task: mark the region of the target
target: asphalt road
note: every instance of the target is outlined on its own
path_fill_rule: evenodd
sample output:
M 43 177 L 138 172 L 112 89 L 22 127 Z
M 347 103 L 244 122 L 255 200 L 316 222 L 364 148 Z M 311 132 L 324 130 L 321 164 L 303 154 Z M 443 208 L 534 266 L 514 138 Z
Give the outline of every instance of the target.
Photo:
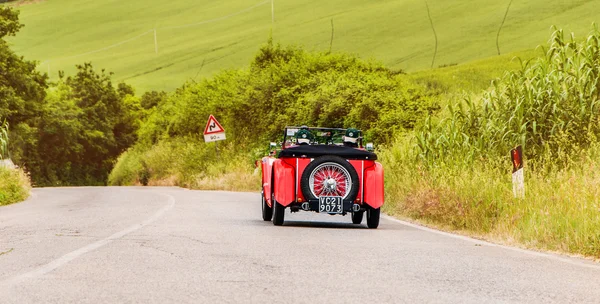
M 350 224 L 351 218 L 307 213 L 286 214 L 286 224 L 280 228 L 261 220 L 259 193 L 243 193 L 191 191 L 175 188 L 124 188 L 58 188 L 34 189 L 32 198 L 25 202 L 0 208 L 0 303 L 114 303 L 118 302 L 167 303 L 486 303 L 541 303 L 600 302 L 600 265 L 584 260 L 513 249 L 423 229 L 385 218 L 376 230 Z

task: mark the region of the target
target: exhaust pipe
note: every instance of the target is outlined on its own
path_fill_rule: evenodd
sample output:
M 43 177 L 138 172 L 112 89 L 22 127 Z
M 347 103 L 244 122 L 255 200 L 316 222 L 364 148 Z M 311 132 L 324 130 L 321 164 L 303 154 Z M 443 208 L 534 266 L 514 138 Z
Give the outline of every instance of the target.
M 357 212 L 360 211 L 361 207 L 359 204 L 353 204 L 352 208 L 353 212 Z
M 305 211 L 309 211 L 310 209 L 309 203 L 307 202 L 305 202 L 301 204 L 301 208 Z

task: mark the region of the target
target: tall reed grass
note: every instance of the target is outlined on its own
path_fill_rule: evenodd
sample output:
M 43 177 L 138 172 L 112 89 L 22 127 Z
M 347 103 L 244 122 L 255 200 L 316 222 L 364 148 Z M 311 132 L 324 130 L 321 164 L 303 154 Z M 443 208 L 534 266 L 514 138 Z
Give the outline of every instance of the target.
M 501 79 L 494 82 L 491 90 L 484 93 L 480 101 L 469 98 L 448 107 L 451 114 L 437 122 L 428 118 L 423 129 L 417 136 L 419 152 L 419 157 L 430 166 L 440 162 L 464 165 L 480 159 L 488 160 L 505 156 L 512 147 L 522 144 L 526 157 L 530 162 L 530 166 L 547 165 L 548 161 L 562 165 L 580 149 L 584 149 L 597 140 L 600 133 L 599 107 L 600 73 L 600 33 L 596 26 L 584 42 L 579 42 L 572 37 L 567 41 L 562 30 L 554 30 L 545 57 L 532 61 L 523 63 L 520 70 L 508 73 Z
M 409 139 L 409 137 L 378 153 L 386 169 L 386 199 L 385 212 L 403 217 L 413 218 L 440 228 L 459 231 L 507 244 L 579 254 L 600 258 L 600 145 L 596 144 L 581 154 L 578 162 L 561 169 L 529 170 L 526 166 L 525 177 L 526 197 L 520 200 L 513 197 L 511 179 L 511 164 L 508 155 L 503 163 L 492 163 L 485 161 L 475 161 L 468 167 L 459 168 L 441 163 L 434 168 L 424 166 L 422 162 L 416 160 Z
M 394 144 L 380 153 L 386 169 L 387 212 L 417 219 L 436 226 L 461 231 L 502 242 L 530 247 L 580 254 L 600 258 L 600 141 L 599 99 L 600 95 L 600 32 L 596 26 L 583 42 L 571 37 L 567 40 L 562 30 L 555 29 L 543 58 L 523 63 L 521 69 L 507 73 L 478 99 L 471 98 L 449 105 L 445 116 L 428 118 L 420 129 L 400 139 Z M 517 145 L 522 145 L 525 153 L 526 198 L 514 199 L 512 192 L 511 166 L 509 150 Z
M 8 153 L 8 147 L 9 135 L 8 131 L 9 125 L 7 121 L 4 121 L 4 122 L 0 124 L 0 160 L 9 158 Z

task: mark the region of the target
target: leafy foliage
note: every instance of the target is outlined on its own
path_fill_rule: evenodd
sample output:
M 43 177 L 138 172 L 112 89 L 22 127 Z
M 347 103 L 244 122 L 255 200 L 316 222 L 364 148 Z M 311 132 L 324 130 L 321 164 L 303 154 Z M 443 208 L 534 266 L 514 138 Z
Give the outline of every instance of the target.
M 147 110 L 151 109 L 155 107 L 162 102 L 167 99 L 167 93 L 163 91 L 148 91 L 150 92 L 145 92 L 142 96 L 140 103 L 141 107 Z
M 240 191 L 257 190 L 260 183 L 260 175 L 252 172 L 252 163 L 248 158 L 248 154 L 232 149 L 233 143 L 221 143 L 222 147 L 217 157 L 214 148 L 214 144 L 206 144 L 198 138 L 178 137 L 159 142 L 151 147 L 136 146 L 123 153 L 119 158 L 109 177 L 109 185 L 156 185 L 179 186 L 197 189 Z
M 34 157 L 24 159 L 32 161 L 28 166 L 36 183 L 41 185 L 74 184 L 104 184 L 117 156 L 134 142 L 138 123 L 139 101 L 132 96 L 134 89 L 122 83 L 117 88 L 113 87 L 109 76 L 103 71 L 96 73 L 90 63 L 78 66 L 78 73 L 73 77 L 68 77 L 49 89 L 43 111 L 43 118 L 40 122 L 37 140 L 32 145 L 35 149 Z
M 30 182 L 28 177 L 23 170 L 19 169 L 15 169 L 6 167 L 0 165 L 0 206 L 9 204 L 14 203 L 25 200 L 29 195 L 29 191 L 31 187 Z
M 18 12 L 9 7 L 3 6 L 0 9 L 0 39 L 1 39 L 7 36 L 14 36 L 23 26 L 19 21 L 18 16 Z
M 0 7 L 0 117 L 5 117 L 10 129 L 11 143 L 8 143 L 8 131 L 6 125 L 2 130 L 0 157 L 7 157 L 7 148 L 11 149 L 11 155 L 15 163 L 28 169 L 36 185 L 63 185 L 104 184 L 116 157 L 136 140 L 136 133 L 142 113 L 138 98 L 134 98 L 134 89 L 130 86 L 121 82 L 115 89 L 109 75 L 103 71 L 96 73 L 90 63 L 78 65 L 76 75 L 62 79 L 48 87 L 47 76 L 35 70 L 36 62 L 27 61 L 10 50 L 7 44 L 2 38 L 6 36 L 14 36 L 23 25 L 19 23 L 18 12 L 9 7 Z
M 284 125 L 303 124 L 330 127 L 350 126 L 370 130 L 367 134 L 371 140 L 383 143 L 391 139 L 395 132 L 413 128 L 421 118 L 437 109 L 436 103 L 421 87 L 414 84 L 405 77 L 383 67 L 380 63 L 364 61 L 346 54 L 311 53 L 295 47 L 284 47 L 270 43 L 260 50 L 248 70 L 226 71 L 198 83 L 187 83 L 152 113 L 140 132 L 141 140 L 150 143 L 155 143 L 158 139 L 167 137 L 197 135 L 203 131 L 205 120 L 210 114 L 215 114 L 226 127 L 229 137 L 237 142 L 250 143 L 278 138 Z
M 145 175 L 152 180 L 176 175 L 181 184 L 194 183 L 195 177 L 202 178 L 215 165 L 240 155 L 247 158 L 245 162 L 250 169 L 251 160 L 261 155 L 259 151 L 267 142 L 279 139 L 284 126 L 305 124 L 329 127 L 355 127 L 365 130 L 367 139 L 379 143 L 387 143 L 397 134 L 411 129 L 427 115 L 439 109 L 434 98 L 404 75 L 387 69 L 377 62 L 360 60 L 354 56 L 344 54 L 309 52 L 297 47 L 285 47 L 268 42 L 258 53 L 248 69 L 223 71 L 212 78 L 197 82 L 189 82 L 166 98 L 158 93 L 148 93 L 142 98 L 149 117 L 140 125 L 138 145 L 119 160 L 109 182 L 115 184 L 128 184 L 141 181 Z M 209 114 L 214 114 L 227 131 L 227 148 L 220 151 L 223 160 L 214 159 L 214 144 L 205 144 L 201 136 Z M 168 151 L 175 155 L 188 151 L 188 146 L 181 143 L 182 138 L 194 146 L 194 152 L 185 165 L 176 165 L 187 158 L 185 154 L 175 158 L 164 156 L 164 161 L 153 161 L 154 151 Z M 130 170 L 139 170 L 136 175 Z M 166 165 L 170 170 L 161 167 Z
M 22 26 L 18 20 L 18 13 L 9 7 L 0 7 L 0 117 L 4 117 L 11 125 L 15 126 L 20 123 L 33 119 L 40 115 L 40 109 L 45 96 L 45 92 L 47 76 L 35 70 L 36 63 L 31 61 L 27 61 L 17 55 L 9 48 L 7 43 L 2 39 L 6 36 L 14 36 Z

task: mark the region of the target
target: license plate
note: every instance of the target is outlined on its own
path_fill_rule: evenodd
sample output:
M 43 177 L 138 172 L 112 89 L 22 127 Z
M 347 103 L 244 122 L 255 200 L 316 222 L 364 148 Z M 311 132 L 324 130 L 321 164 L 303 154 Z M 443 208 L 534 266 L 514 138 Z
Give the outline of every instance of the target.
M 319 197 L 319 212 L 324 213 L 343 213 L 343 204 L 342 197 Z

